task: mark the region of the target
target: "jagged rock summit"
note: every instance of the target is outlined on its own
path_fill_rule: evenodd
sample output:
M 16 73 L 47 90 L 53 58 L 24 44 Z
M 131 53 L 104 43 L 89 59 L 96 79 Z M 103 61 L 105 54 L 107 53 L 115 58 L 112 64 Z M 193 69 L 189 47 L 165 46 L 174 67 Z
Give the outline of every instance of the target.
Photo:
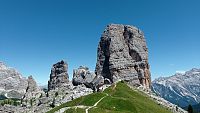
M 151 81 L 151 77 L 149 69 L 148 56 L 148 50 L 146 44 L 146 43 L 143 32 L 134 26 L 117 24 L 111 24 L 106 27 L 106 28 L 104 32 L 101 37 L 101 39 L 98 46 L 97 59 L 96 67 L 95 72 L 97 76 L 102 76 L 105 78 L 103 79 L 108 79 L 112 82 L 114 82 L 120 80 L 125 80 L 133 84 L 134 85 L 140 85 L 140 84 L 148 88 L 150 88 Z
M 51 69 L 50 80 L 48 82 L 48 90 L 50 90 L 61 87 L 63 85 L 69 82 L 69 78 L 67 70 L 68 68 L 68 64 L 62 60 L 62 61 L 59 62 L 53 65 Z
M 22 76 L 18 71 L 13 68 L 11 68 L 7 66 L 2 62 L 0 62 L 0 94 L 1 96 L 5 96 L 7 98 L 16 98 L 18 99 L 22 98 L 26 91 L 26 89 L 28 85 L 28 83 L 25 77 L 22 77 Z

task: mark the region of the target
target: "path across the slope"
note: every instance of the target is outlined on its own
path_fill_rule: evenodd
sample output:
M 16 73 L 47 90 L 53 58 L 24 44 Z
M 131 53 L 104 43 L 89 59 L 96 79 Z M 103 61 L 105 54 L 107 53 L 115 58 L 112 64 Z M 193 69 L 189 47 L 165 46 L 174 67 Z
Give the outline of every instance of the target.
M 105 97 L 110 96 L 106 93 L 105 92 L 106 96 L 103 97 L 99 100 L 92 106 L 88 107 L 85 111 L 87 113 L 88 113 L 88 110 L 97 106 L 99 102 L 101 102 Z M 116 84 L 113 85 L 115 86 L 111 89 L 114 90 L 116 88 Z
M 54 113 L 64 113 L 66 110 L 71 109 L 75 109 L 79 108 L 84 109 L 88 107 L 89 106 L 78 105 L 80 106 L 77 106 L 65 107 L 61 109 L 60 109 Z
M 104 98 L 108 96 L 107 92 L 106 94 L 105 92 L 106 96 L 103 97 L 99 100 L 92 106 L 88 107 L 85 111 L 87 113 L 88 113 L 88 110 L 92 108 L 97 106 L 99 102 L 101 102 Z
M 105 97 L 110 96 L 106 93 L 103 93 L 107 95 L 101 98 L 92 106 L 86 106 L 82 105 L 76 106 L 66 107 L 59 110 L 54 113 L 64 113 L 66 110 L 74 108 L 77 109 L 78 108 L 85 109 L 85 113 L 88 113 L 89 109 L 93 108 L 97 106 L 99 102 L 101 102 Z M 113 85 L 115 86 L 111 89 L 114 90 L 116 88 L 116 84 Z M 111 95 L 111 97 L 112 97 L 112 96 Z M 113 98 L 114 98 L 114 97 L 113 96 Z
M 105 92 L 106 96 L 103 97 L 99 100 L 92 106 L 88 107 L 85 111 L 87 112 L 85 113 L 88 113 L 88 110 L 97 106 L 99 102 L 101 102 L 105 97 L 110 96 L 106 93 Z M 114 90 L 116 88 L 116 84 L 113 85 L 115 86 L 111 89 Z
M 85 113 L 88 113 L 88 110 L 90 109 L 97 106 L 100 101 L 101 102 L 104 98 L 108 96 L 108 94 L 107 93 L 105 93 L 107 95 L 99 99 L 93 106 L 84 106 L 84 105 L 79 105 L 79 106 L 71 106 L 71 107 L 65 107 L 65 108 L 60 109 L 60 110 L 56 111 L 55 113 L 63 113 L 65 111 L 69 109 L 75 108 L 76 110 L 77 108 L 82 108 L 82 109 L 85 109 Z M 86 108 L 86 109 L 85 108 Z

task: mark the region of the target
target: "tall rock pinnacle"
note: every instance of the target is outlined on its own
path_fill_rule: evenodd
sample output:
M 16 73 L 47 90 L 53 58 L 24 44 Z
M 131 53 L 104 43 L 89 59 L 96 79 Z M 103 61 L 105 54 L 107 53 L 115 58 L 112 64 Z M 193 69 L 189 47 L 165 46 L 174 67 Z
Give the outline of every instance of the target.
M 134 84 L 135 85 L 140 84 L 148 88 L 150 87 L 151 79 L 150 70 L 149 72 L 148 54 L 148 50 L 146 44 L 146 43 L 143 32 L 138 29 L 138 28 L 128 25 L 115 24 L 111 24 L 106 27 L 106 28 L 104 32 L 101 37 L 101 39 L 98 46 L 97 59 L 96 67 L 95 72 L 96 74 L 104 77 L 105 78 L 110 79 L 111 82 L 114 82 L 120 79 L 120 80 L 124 80 Z
M 53 65 L 51 70 L 50 79 L 48 82 L 48 90 L 50 90 L 54 89 L 58 87 L 60 87 L 64 84 L 68 83 L 69 82 L 69 78 L 67 70 L 68 68 L 68 64 L 62 60 L 62 61 L 59 62 Z

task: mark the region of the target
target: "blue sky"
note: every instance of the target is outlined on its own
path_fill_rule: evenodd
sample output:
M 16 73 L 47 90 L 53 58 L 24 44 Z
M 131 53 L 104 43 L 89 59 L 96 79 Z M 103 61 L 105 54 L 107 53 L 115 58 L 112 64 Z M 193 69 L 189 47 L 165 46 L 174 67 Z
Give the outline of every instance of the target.
M 46 84 L 49 77 L 51 66 L 62 59 L 66 60 L 69 65 L 69 73 L 71 77 L 74 68 L 77 68 L 81 65 L 86 65 L 93 71 L 95 67 L 96 61 L 97 46 L 101 35 L 106 25 L 111 23 L 128 24 L 136 26 L 142 30 L 145 34 L 149 50 L 149 61 L 151 66 L 152 78 L 156 78 L 160 76 L 168 76 L 173 74 L 177 71 L 183 71 L 188 70 L 194 67 L 200 68 L 200 51 L 199 53 L 200 47 L 200 11 L 200 0 L 122 0 L 62 0 L 0 0 L 0 61 L 4 62 L 8 65 L 15 68 L 23 74 L 23 76 L 33 75 L 39 84 Z

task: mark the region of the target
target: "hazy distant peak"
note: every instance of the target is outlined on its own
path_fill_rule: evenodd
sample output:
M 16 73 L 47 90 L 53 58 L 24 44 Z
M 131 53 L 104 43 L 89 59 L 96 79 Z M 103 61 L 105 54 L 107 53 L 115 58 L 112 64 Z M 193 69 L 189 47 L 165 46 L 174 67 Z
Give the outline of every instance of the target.
M 185 72 L 184 74 L 177 73 L 172 76 L 168 77 L 163 77 L 156 79 L 152 82 L 152 87 L 154 91 L 162 97 L 175 104 L 179 103 L 179 105 L 183 107 L 188 105 L 188 103 L 192 104 L 196 104 L 200 102 L 200 88 L 199 90 L 200 84 L 200 69 L 196 68 L 194 68 L 190 70 Z

